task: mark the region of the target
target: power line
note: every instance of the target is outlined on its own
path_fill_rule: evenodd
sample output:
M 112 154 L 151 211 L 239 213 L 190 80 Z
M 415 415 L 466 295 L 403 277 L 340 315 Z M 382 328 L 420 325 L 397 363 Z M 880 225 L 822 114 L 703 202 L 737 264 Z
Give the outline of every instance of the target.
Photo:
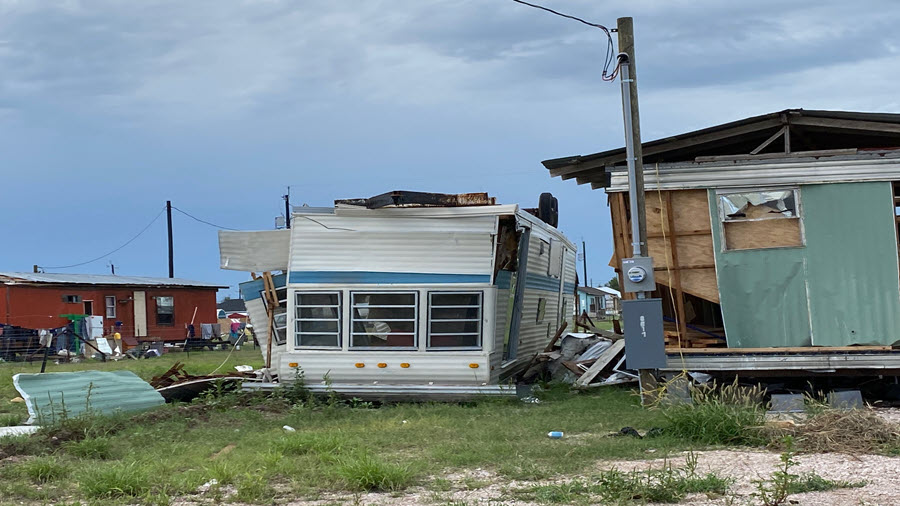
M 238 231 L 238 229 L 231 228 L 222 226 L 203 220 L 192 215 L 182 210 L 175 206 L 172 206 L 172 209 L 174 209 L 188 217 L 194 220 L 207 225 L 220 229 L 232 231 Z
M 82 266 L 105 258 L 117 252 L 127 246 L 139 237 L 154 224 L 165 211 L 164 207 L 142 230 L 126 242 L 117 248 L 103 255 L 82 263 L 63 266 L 38 266 L 44 269 L 64 269 Z
M 612 65 L 614 53 L 614 46 L 611 35 L 610 30 L 603 25 L 587 21 L 581 18 L 563 13 L 543 6 L 527 2 L 523 0 L 511 0 L 517 3 L 545 11 L 564 18 L 570 19 L 601 30 L 605 33 L 608 41 L 601 79 L 605 81 L 612 81 L 617 77 L 619 68 L 619 62 L 616 66 L 610 73 L 608 68 Z

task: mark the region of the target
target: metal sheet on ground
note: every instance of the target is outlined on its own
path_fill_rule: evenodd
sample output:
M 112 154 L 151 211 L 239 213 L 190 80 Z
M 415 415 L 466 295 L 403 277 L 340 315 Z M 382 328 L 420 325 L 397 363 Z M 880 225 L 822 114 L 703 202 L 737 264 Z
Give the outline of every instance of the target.
M 28 425 L 37 422 L 42 424 L 51 423 L 65 417 L 73 417 L 84 413 L 111 414 L 118 412 L 140 411 L 164 404 L 164 398 L 146 382 L 130 371 L 80 371 L 55 373 L 33 374 L 20 373 L 13 376 L 14 386 L 26 402 L 29 414 Z

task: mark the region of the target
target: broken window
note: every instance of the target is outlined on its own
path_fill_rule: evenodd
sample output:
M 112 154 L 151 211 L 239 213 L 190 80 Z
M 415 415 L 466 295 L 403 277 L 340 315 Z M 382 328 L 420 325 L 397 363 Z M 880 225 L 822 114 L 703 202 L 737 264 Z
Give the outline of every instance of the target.
M 538 298 L 538 304 L 536 322 L 538 324 L 542 323 L 545 317 L 546 307 L 546 298 Z
M 770 189 L 764 190 L 718 194 L 720 217 L 723 224 L 724 250 L 739 250 L 803 246 L 798 189 Z
M 352 328 L 350 348 L 414 348 L 416 343 L 418 304 L 418 292 L 387 292 L 371 293 L 351 292 L 352 306 Z
M 429 297 L 429 311 L 428 348 L 455 349 L 481 349 L 482 292 L 430 292 Z
M 295 294 L 295 347 L 340 347 L 341 317 L 341 294 L 337 292 L 303 292 Z M 278 316 L 276 313 L 276 329 Z

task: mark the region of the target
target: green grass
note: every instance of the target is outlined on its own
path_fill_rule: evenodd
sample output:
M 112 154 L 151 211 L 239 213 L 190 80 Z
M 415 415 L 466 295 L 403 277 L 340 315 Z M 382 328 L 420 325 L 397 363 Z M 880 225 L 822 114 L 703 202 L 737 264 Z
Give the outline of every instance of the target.
M 810 492 L 828 491 L 837 489 L 848 488 L 860 488 L 866 486 L 867 481 L 860 481 L 852 482 L 841 480 L 830 480 L 822 477 L 814 472 L 808 472 L 795 477 L 790 483 L 787 490 L 791 494 L 796 494 Z
M 642 409 L 633 389 L 609 388 L 578 394 L 563 387 L 543 392 L 541 404 L 526 404 L 513 400 L 481 400 L 464 404 L 436 403 L 385 405 L 375 409 L 366 404 L 290 403 L 285 397 L 235 394 L 188 404 L 164 405 L 150 412 L 102 417 L 77 417 L 43 428 L 33 436 L 0 439 L 0 457 L 18 456 L 15 465 L 0 465 L 0 497 L 10 502 L 50 503 L 68 501 L 166 503 L 169 498 L 195 493 L 199 486 L 215 478 L 220 485 L 207 494 L 214 501 L 270 502 L 273 497 L 314 498 L 329 492 L 356 493 L 366 490 L 396 491 L 418 484 L 441 490 L 451 487 L 479 488 L 487 483 L 472 478 L 461 483 L 438 481 L 450 473 L 478 467 L 498 473 L 502 479 L 536 480 L 588 473 L 597 460 L 643 458 L 650 448 L 656 458 L 687 449 L 690 443 L 667 434 L 654 438 L 607 437 L 627 425 L 642 431 L 667 424 L 660 410 Z M 228 353 L 208 351 L 169 355 L 149 360 L 48 366 L 49 371 L 130 368 L 144 379 L 164 371 L 176 360 L 185 360 L 187 372 L 199 374 L 213 371 Z M 32 476 L 42 476 L 42 471 L 11 472 L 37 457 L 64 467 L 68 475 L 60 480 L 49 470 L 49 480 L 38 489 Z M 39 364 L 0 364 L 0 400 L 16 397 L 8 377 L 14 372 L 39 370 Z M 224 368 L 243 363 L 259 366 L 258 350 L 240 350 Z M 0 408 L 24 417 L 23 405 L 0 401 Z M 555 441 L 545 435 L 552 430 L 565 431 L 566 437 Z M 296 433 L 283 430 L 284 424 L 296 428 Z M 237 491 L 226 498 L 224 488 Z

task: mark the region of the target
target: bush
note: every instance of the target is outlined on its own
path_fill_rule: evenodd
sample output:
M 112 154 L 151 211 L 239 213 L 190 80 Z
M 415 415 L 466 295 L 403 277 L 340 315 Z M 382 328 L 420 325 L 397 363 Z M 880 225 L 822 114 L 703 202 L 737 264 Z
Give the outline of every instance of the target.
M 406 467 L 381 461 L 367 454 L 345 458 L 340 461 L 338 468 L 338 474 L 353 488 L 372 491 L 376 490 L 387 491 L 393 491 L 405 488 L 412 480 L 412 472 Z

